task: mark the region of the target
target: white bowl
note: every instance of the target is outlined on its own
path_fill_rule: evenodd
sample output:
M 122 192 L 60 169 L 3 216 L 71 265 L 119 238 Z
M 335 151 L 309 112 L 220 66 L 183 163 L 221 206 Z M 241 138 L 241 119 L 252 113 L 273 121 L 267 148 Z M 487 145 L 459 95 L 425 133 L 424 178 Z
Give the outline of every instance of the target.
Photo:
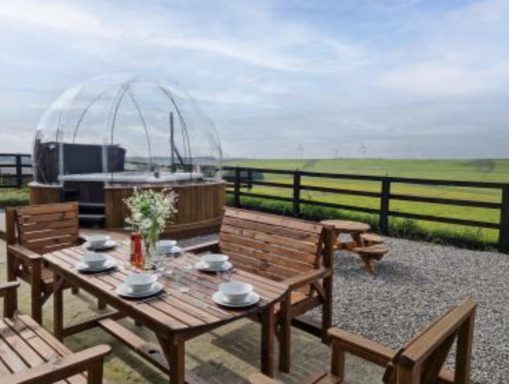
M 226 297 L 229 302 L 233 303 L 237 303 L 244 302 L 249 294 L 253 291 L 253 286 L 247 283 L 240 282 L 236 281 L 231 282 L 223 283 L 219 285 L 219 291 Z
M 157 281 L 157 275 L 150 273 L 138 273 L 136 274 L 132 274 L 125 277 L 124 282 L 131 290 L 133 293 L 142 292 L 150 290 L 151 286 Z
M 92 247 L 99 247 L 103 246 L 110 240 L 110 236 L 106 235 L 93 235 L 88 238 L 88 241 Z
M 172 253 L 172 250 L 175 245 L 176 247 L 177 241 L 173 240 L 159 240 L 156 245 L 158 252 L 167 254 Z
M 87 252 L 82 255 L 81 260 L 84 263 L 89 267 L 92 268 L 99 268 L 104 265 L 107 259 L 107 256 L 101 253 L 91 252 Z
M 201 257 L 201 260 L 206 263 L 209 268 L 216 269 L 221 267 L 225 262 L 229 260 L 229 258 L 227 255 L 210 253 L 205 255 Z

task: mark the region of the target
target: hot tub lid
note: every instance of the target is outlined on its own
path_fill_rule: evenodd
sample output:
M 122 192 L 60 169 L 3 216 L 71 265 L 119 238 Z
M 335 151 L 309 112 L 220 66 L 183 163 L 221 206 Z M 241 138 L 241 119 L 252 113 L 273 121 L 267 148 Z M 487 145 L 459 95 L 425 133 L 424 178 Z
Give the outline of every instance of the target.
M 76 174 L 61 175 L 58 178 L 60 182 L 109 182 L 127 184 L 162 184 L 175 182 L 196 181 L 200 181 L 204 179 L 203 174 L 198 172 L 192 173 L 179 172 L 175 173 L 167 172 L 160 172 L 159 177 L 155 177 L 154 173 L 150 172 L 116 172 L 112 173 L 98 173 Z

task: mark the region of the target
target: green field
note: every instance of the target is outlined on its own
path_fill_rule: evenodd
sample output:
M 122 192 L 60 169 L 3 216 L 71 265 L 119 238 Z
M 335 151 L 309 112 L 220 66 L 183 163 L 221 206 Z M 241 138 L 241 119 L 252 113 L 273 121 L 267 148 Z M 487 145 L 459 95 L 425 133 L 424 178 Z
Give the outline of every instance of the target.
M 325 159 L 321 160 L 243 160 L 229 161 L 225 164 L 250 167 L 313 171 L 320 172 L 407 177 L 448 180 L 460 180 L 494 182 L 509 182 L 509 159 L 491 160 L 398 160 L 376 159 Z M 434 241 L 452 242 L 469 246 L 483 246 L 498 241 L 498 230 L 476 228 L 430 222 L 398 219 L 390 219 L 391 232 L 396 235 L 419 238 Z M 401 201 L 391 201 L 390 209 L 396 211 L 475 220 L 498 223 L 500 216 L 499 210 Z M 405 184 L 393 184 L 390 192 L 412 195 L 491 202 L 500 202 L 502 193 L 498 190 L 456 187 L 428 186 Z M 303 191 L 301 197 L 305 199 L 374 208 L 379 208 L 379 198 L 363 197 L 339 194 Z M 380 182 L 329 179 L 302 177 L 302 184 L 367 191 L 380 192 Z M 378 217 L 347 211 L 340 211 L 307 206 L 303 206 L 304 215 L 314 217 L 342 217 L 368 220 L 375 225 Z M 284 203 L 244 197 L 242 202 L 247 205 L 251 205 L 269 209 L 289 209 L 289 205 Z M 256 186 L 249 192 L 291 197 L 292 190 L 288 189 Z M 264 174 L 264 180 L 273 182 L 292 183 L 291 176 Z

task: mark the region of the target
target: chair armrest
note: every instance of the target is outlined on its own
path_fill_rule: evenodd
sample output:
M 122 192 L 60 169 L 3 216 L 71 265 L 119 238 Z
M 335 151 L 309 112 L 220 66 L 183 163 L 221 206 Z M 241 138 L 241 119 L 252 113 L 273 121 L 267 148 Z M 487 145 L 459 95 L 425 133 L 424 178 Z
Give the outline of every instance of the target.
M 10 281 L 12 282 L 8 282 L 0 284 L 0 297 L 4 297 L 9 291 L 13 291 L 17 289 L 19 285 L 19 282 L 17 281 Z
M 100 362 L 102 365 L 102 360 L 111 350 L 110 346 L 106 345 L 100 345 L 63 357 L 55 363 L 46 363 L 37 367 L 31 368 L 26 370 L 0 379 L 0 384 L 16 383 L 17 384 L 31 384 L 55 382 L 83 372 L 89 370 L 94 364 Z
M 215 251 L 219 250 L 219 243 L 218 239 L 213 241 L 205 242 L 198 244 L 185 247 L 183 247 L 183 252 L 195 253 L 196 254 L 204 253 L 208 251 Z
M 337 328 L 330 328 L 328 333 L 332 340 L 333 344 L 333 348 L 338 348 L 355 355 L 380 366 L 386 366 L 392 359 L 395 356 L 396 352 L 390 348 L 386 347 L 375 342 L 367 339 L 361 336 L 355 335 Z
M 319 268 L 321 269 L 310 270 L 312 271 L 302 273 L 293 277 L 290 277 L 282 282 L 286 284 L 290 287 L 290 290 L 293 290 L 309 284 L 314 281 L 330 276 L 332 272 L 329 268 Z
M 42 259 L 42 256 L 20 245 L 16 244 L 12 245 L 8 245 L 8 252 L 12 253 L 16 256 L 28 261 Z
M 251 384 L 280 384 L 281 382 L 270 378 L 260 373 L 254 373 L 256 374 L 251 374 L 248 379 L 250 383 Z

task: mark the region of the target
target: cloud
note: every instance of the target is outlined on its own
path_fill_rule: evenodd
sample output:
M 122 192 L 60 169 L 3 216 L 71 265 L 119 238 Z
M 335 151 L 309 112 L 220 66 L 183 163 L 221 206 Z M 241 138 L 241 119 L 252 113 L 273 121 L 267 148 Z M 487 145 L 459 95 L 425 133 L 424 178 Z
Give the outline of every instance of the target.
M 505 0 L 475 0 L 450 2 L 414 0 L 288 2 L 215 0 L 206 2 L 191 0 L 156 1 L 116 0 L 106 2 L 97 0 L 54 1 L 0 1 L 0 123 L 5 140 L 0 142 L 0 150 L 30 151 L 29 141 L 16 139 L 20 131 L 25 138 L 35 129 L 39 117 L 57 96 L 71 85 L 96 75 L 111 72 L 132 72 L 176 81 L 191 93 L 215 122 L 223 138 L 225 152 L 233 156 L 296 156 L 297 143 L 302 143 L 307 156 L 328 157 L 339 147 L 343 155 L 360 156 L 361 141 L 371 156 L 399 156 L 413 153 L 473 156 L 481 155 L 507 156 L 507 149 L 500 144 L 509 141 L 509 49 L 509 3 Z M 448 150 L 456 145 L 455 135 L 463 139 L 461 149 Z M 435 140 L 442 140 L 438 151 Z

